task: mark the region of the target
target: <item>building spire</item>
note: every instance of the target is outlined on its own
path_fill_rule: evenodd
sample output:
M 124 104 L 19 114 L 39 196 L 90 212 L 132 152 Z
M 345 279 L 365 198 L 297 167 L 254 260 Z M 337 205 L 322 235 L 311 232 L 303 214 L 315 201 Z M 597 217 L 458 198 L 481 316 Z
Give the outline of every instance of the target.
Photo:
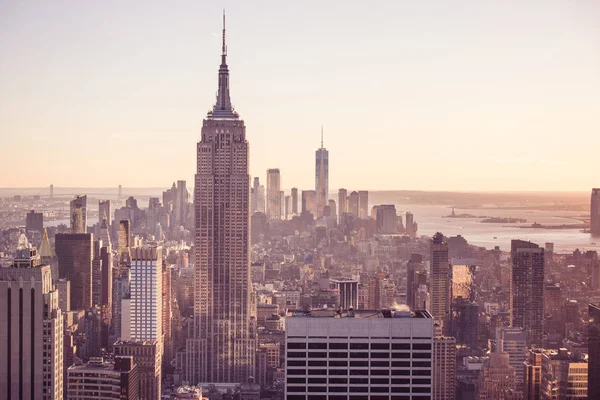
M 225 18 L 225 10 L 223 10 L 222 44 L 221 64 L 219 69 L 218 82 L 218 88 L 216 102 L 212 111 L 208 113 L 208 118 L 222 118 L 227 119 L 234 118 L 238 118 L 237 114 L 234 110 L 231 104 L 229 89 L 229 72 L 226 58 L 227 54 Z
M 324 148 L 323 143 L 323 125 L 321 125 L 321 148 Z

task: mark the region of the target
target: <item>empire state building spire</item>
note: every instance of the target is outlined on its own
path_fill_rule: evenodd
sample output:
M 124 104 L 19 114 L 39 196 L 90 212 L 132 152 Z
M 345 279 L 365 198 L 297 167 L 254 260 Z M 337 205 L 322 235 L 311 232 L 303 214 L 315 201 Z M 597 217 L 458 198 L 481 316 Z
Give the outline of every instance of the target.
M 225 19 L 225 12 L 223 12 L 222 44 L 221 64 L 219 70 L 219 74 L 218 89 L 216 101 L 212 111 L 208 113 L 208 118 L 217 118 L 221 119 L 240 118 L 234 110 L 231 104 L 229 89 L 229 72 L 226 58 L 227 56 L 226 36 Z

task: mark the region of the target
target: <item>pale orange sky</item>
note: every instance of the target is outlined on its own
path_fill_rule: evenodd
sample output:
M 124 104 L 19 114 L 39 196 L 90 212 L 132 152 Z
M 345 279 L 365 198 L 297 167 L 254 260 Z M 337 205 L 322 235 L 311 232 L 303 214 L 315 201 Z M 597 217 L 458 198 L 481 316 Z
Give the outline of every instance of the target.
M 187 0 L 173 4 L 157 1 L 119 1 L 87 2 L 65 0 L 32 4 L 12 1 L 0 2 L 0 187 L 70 186 L 127 187 L 167 187 L 176 179 L 194 180 L 196 147 L 204 115 L 214 102 L 220 51 L 221 7 L 227 7 L 229 62 L 233 103 L 246 123 L 251 152 L 251 172 L 265 181 L 266 168 L 281 168 L 283 187 L 314 187 L 314 152 L 319 145 L 321 123 L 325 128 L 325 144 L 330 154 L 330 188 L 445 190 L 586 190 L 600 184 L 597 152 L 600 145 L 600 2 L 592 0 L 498 1 L 364 2 L 360 1 L 256 2 L 229 1 L 217 4 Z

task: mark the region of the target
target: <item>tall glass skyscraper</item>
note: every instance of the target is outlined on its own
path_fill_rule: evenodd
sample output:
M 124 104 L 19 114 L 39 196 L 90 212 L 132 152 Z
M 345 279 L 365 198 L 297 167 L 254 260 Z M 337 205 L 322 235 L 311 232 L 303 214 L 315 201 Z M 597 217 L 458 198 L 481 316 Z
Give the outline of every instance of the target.
M 329 174 L 328 165 L 328 152 L 323 145 L 323 128 L 321 128 L 321 147 L 316 150 L 315 187 L 317 195 L 317 215 L 314 217 L 321 217 L 323 214 L 323 209 L 328 203 L 328 178 Z
M 218 89 L 216 103 L 203 122 L 200 141 L 197 146 L 197 172 L 195 176 L 195 267 L 194 336 L 188 343 L 187 380 L 191 382 L 247 382 L 250 376 L 254 376 L 255 326 L 251 318 L 251 289 L 249 265 L 250 238 L 249 233 L 250 178 L 248 171 L 248 144 L 245 133 L 245 125 L 231 105 L 225 36 L 225 17 L 223 17 L 223 37 L 221 61 L 218 77 Z

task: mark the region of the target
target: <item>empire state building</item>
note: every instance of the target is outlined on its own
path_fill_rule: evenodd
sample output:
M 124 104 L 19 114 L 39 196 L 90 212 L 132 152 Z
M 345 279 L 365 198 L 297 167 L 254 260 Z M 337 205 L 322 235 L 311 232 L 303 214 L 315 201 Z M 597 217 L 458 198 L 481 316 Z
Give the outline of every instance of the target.
M 215 105 L 203 121 L 201 140 L 197 145 L 197 171 L 195 177 L 195 272 L 194 327 L 193 338 L 188 342 L 187 375 L 191 382 L 247 382 L 250 376 L 254 376 L 255 326 L 251 317 L 251 287 L 249 269 L 249 146 L 246 138 L 244 122 L 231 105 L 229 89 L 229 72 L 226 60 L 227 52 L 225 37 L 225 16 L 223 16 L 223 39 L 221 61 L 218 76 L 218 91 Z

